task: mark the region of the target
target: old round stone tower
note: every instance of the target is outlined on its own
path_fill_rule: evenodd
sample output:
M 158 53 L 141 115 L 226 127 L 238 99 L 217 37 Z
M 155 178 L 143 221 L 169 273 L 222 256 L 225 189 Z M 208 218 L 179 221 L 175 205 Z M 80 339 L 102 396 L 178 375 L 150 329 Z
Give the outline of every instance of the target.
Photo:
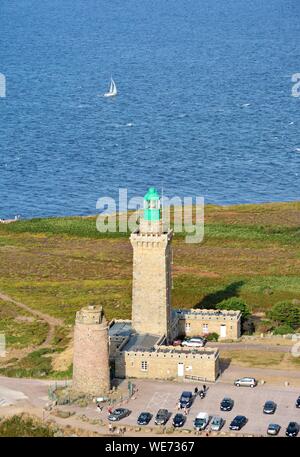
M 89 395 L 101 396 L 109 391 L 110 386 L 109 350 L 108 343 L 108 325 L 101 306 L 90 305 L 82 309 L 76 313 L 76 318 L 74 332 L 73 380 L 73 390 L 81 393 L 85 393 Z

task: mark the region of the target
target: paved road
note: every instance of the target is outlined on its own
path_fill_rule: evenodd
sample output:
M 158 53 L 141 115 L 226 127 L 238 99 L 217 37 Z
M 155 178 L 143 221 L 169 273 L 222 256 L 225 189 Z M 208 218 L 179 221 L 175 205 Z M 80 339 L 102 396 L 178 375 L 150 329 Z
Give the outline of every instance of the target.
M 8 404 L 14 405 L 18 404 L 22 401 L 26 400 L 30 405 L 43 408 L 48 401 L 48 390 L 49 386 L 58 385 L 64 385 L 66 381 L 58 381 L 18 378 L 9 378 L 0 376 L 0 400 L 4 401 Z M 3 401 L 3 406 L 5 406 Z
M 289 345 L 279 345 L 264 343 L 250 343 L 246 342 L 234 343 L 226 343 L 218 342 L 214 343 L 209 341 L 206 346 L 212 347 L 216 347 L 221 350 L 225 350 L 232 351 L 241 349 L 246 350 L 268 351 L 271 352 L 282 352 L 287 353 L 291 351 L 292 343 Z

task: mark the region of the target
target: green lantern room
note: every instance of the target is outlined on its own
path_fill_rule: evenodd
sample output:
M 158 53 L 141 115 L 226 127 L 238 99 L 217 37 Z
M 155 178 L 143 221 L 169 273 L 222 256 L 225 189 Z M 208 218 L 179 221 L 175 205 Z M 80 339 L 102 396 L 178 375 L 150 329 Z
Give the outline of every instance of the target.
M 140 222 L 140 232 L 144 234 L 157 234 L 162 233 L 161 212 L 161 203 L 159 194 L 156 188 L 150 187 L 144 197 L 143 210 L 143 215 Z

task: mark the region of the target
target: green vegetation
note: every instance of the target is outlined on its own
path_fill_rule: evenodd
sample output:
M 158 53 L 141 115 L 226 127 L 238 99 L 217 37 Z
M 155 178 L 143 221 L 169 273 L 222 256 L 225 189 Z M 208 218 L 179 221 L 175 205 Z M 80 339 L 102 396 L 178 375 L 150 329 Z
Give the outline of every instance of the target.
M 285 328 L 289 328 L 290 330 L 297 329 L 300 325 L 300 305 L 295 305 L 290 302 L 279 302 L 274 305 L 268 313 L 268 317 L 276 324 L 281 326 L 281 332 Z M 291 333 L 289 331 L 285 333 Z M 278 327 L 277 330 L 278 332 Z
M 46 338 L 48 331 L 48 325 L 45 323 L 35 319 L 30 314 L 25 312 L 12 303 L 4 302 L 0 300 L 0 332 L 5 334 L 6 340 L 7 348 L 16 348 L 21 349 L 32 345 L 33 346 L 41 345 Z
M 121 234 L 106 233 L 108 234 L 100 234 L 96 228 L 96 218 L 94 217 L 89 218 L 73 217 L 64 217 L 62 218 L 47 218 L 43 219 L 39 218 L 28 220 L 21 220 L 16 223 L 10 224 L 3 224 L 0 228 L 0 233 L 31 233 L 33 234 L 44 233 L 48 235 L 64 235 L 76 237 L 95 238 L 106 237 L 111 238 L 115 237 L 119 238 Z
M 62 319 L 62 326 L 57 329 L 49 348 L 62 351 L 68 344 L 76 311 L 93 301 L 103 305 L 107 318 L 127 319 L 131 317 L 132 251 L 127 234 L 102 234 L 96 231 L 96 217 L 67 217 L 27 220 L 6 224 L 0 224 L 0 291 L 29 306 L 44 313 Z M 246 303 L 251 312 L 266 312 L 279 302 L 289 302 L 300 299 L 300 202 L 221 207 L 209 205 L 205 208 L 205 237 L 203 242 L 198 244 L 185 244 L 184 234 L 175 234 L 173 243 L 174 253 L 172 300 L 173 308 L 208 308 L 215 307 Z M 0 301 L 0 330 L 6 333 L 10 347 L 23 348 L 40 344 L 45 338 L 47 331 L 45 324 L 16 308 L 9 311 L 11 305 Z M 59 377 L 63 372 L 54 372 L 50 362 L 55 353 L 38 353 L 34 351 L 17 361 L 6 366 L 1 365 L 2 370 L 22 376 Z M 272 322 L 265 322 L 265 327 L 274 326 Z
M 284 353 L 260 351 L 254 350 L 232 350 L 228 351 L 221 351 L 221 360 L 225 360 L 235 364 L 248 367 L 269 368 L 279 368 L 280 363 L 282 363 L 285 355 Z
M 275 328 L 273 332 L 275 335 L 279 335 L 292 334 L 294 331 L 294 329 L 290 326 L 286 324 L 284 324 Z
M 51 355 L 56 352 L 60 351 L 59 349 L 51 348 L 43 348 L 32 352 L 23 358 L 22 358 L 16 362 L 11 366 L 9 365 L 3 368 L 0 368 L 0 374 L 6 376 L 13 377 L 38 378 L 67 379 L 72 377 L 72 365 L 65 371 L 54 371 L 52 367 L 52 359 Z
M 213 307 L 225 300 L 237 298 L 247 303 L 251 311 L 265 311 L 279 301 L 300 299 L 300 202 L 291 203 L 221 207 L 209 205 L 205 208 L 205 238 L 201 244 L 185 244 L 182 236 L 175 234 L 174 243 L 174 273 L 173 306 L 186 308 L 195 307 Z M 0 252 L 2 260 L 0 266 L 0 290 L 34 308 L 64 320 L 66 324 L 73 324 L 76 310 L 92 301 L 97 301 L 104 306 L 108 318 L 131 318 L 131 289 L 132 253 L 127 234 L 100 234 L 96 229 L 96 218 L 69 217 L 26 220 L 10 224 L 0 224 Z
M 241 311 L 243 320 L 250 316 L 251 313 L 249 308 L 245 302 L 245 301 L 240 299 L 240 298 L 235 297 L 231 297 L 231 298 L 226 299 L 216 305 L 217 309 L 228 310 L 232 310 Z
M 206 336 L 207 341 L 218 341 L 219 337 L 218 333 L 214 332 L 211 333 Z
M 23 415 L 14 415 L 12 417 L 0 420 L 0 437 L 53 437 L 55 433 L 54 427 L 47 426 L 35 418 L 30 417 Z

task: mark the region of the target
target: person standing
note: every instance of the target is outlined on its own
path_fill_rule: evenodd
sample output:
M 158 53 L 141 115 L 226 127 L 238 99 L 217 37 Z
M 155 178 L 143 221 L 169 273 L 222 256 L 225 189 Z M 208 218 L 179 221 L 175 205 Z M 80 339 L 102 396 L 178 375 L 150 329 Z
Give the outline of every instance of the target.
M 98 403 L 97 406 L 97 410 L 100 412 L 102 412 L 103 407 Z
M 194 390 L 194 395 L 197 396 L 198 392 L 198 387 L 196 386 Z

